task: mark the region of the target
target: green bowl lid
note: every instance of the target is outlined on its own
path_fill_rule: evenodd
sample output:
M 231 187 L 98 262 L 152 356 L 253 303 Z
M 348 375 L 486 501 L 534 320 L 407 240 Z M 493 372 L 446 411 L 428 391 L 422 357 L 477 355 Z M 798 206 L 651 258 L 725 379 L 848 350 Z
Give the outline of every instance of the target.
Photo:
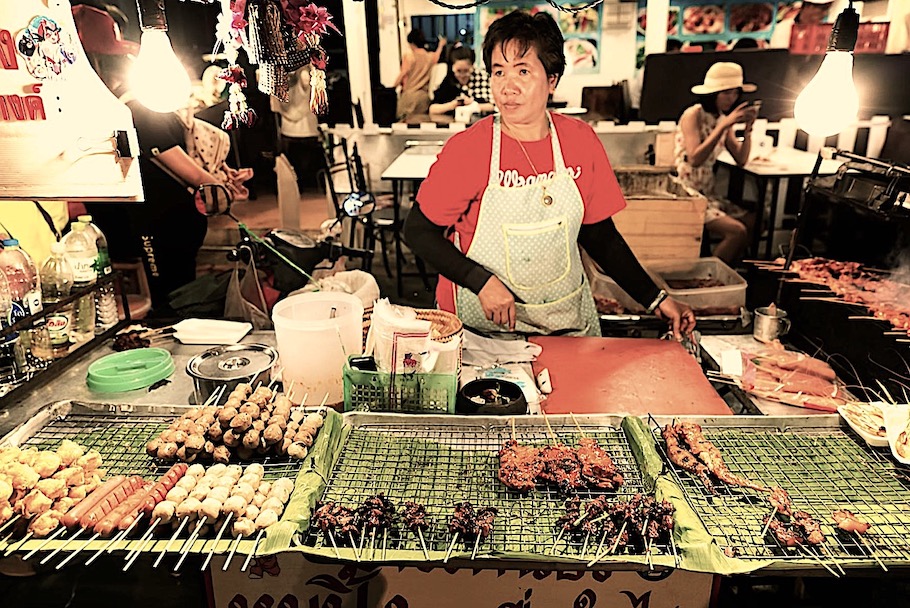
M 122 392 L 145 388 L 171 375 L 175 368 L 170 352 L 160 348 L 145 348 L 131 350 L 105 356 L 90 365 L 87 374 L 87 384 L 91 390 L 99 392 Z

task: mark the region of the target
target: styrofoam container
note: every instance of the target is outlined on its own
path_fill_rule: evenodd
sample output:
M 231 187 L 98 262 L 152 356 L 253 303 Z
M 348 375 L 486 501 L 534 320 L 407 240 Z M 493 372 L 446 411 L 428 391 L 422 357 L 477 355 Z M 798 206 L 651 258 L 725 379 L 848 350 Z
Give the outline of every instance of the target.
M 696 310 L 720 307 L 740 308 L 745 306 L 747 283 L 744 278 L 718 258 L 714 257 L 699 258 L 665 261 L 646 261 L 646 268 L 658 277 L 658 284 L 672 297 Z M 715 279 L 723 284 L 723 286 L 686 289 L 673 289 L 666 282 L 681 279 Z

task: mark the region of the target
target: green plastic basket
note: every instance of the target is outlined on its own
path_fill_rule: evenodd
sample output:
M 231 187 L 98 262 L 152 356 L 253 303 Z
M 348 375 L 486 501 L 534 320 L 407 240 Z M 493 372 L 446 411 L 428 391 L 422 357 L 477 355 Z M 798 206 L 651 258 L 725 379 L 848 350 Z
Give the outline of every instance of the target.
M 345 411 L 400 412 L 409 413 L 454 413 L 458 386 L 458 376 L 453 374 L 414 373 L 393 375 L 388 373 L 364 371 L 351 368 L 348 362 L 343 371 L 344 399 Z

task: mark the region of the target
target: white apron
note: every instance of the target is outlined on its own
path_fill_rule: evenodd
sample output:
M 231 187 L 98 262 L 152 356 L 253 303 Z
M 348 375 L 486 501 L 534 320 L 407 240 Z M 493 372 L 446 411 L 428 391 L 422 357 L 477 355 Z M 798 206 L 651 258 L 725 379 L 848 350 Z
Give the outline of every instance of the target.
M 600 336 L 600 326 L 590 287 L 582 266 L 577 240 L 584 214 L 583 200 L 572 176 L 566 169 L 557 133 L 548 114 L 553 152 L 554 170 L 552 179 L 519 187 L 502 187 L 499 178 L 502 133 L 498 115 L 494 120 L 492 150 L 488 184 L 482 198 L 476 231 L 466 255 L 495 274 L 523 303 L 516 303 L 516 333 Z M 466 325 L 486 333 L 509 333 L 507 328 L 495 324 L 485 317 L 479 298 L 467 288 L 456 286 L 456 313 Z M 544 204 L 544 185 L 552 203 Z

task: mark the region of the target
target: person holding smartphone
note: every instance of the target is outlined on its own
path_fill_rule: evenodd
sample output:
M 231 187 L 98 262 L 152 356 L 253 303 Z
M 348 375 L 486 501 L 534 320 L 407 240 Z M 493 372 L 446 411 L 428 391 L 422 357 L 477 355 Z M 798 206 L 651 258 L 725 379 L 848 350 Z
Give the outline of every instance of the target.
M 698 102 L 685 110 L 678 123 L 675 139 L 675 164 L 678 175 L 684 184 L 696 190 L 706 197 L 708 202 L 705 218 L 705 226 L 709 233 L 721 239 L 712 253 L 729 264 L 737 262 L 741 257 L 748 243 L 749 228 L 754 222 L 754 214 L 730 202 L 715 191 L 714 164 L 723 148 L 729 152 L 739 166 L 745 165 L 749 158 L 752 144 L 751 132 L 759 107 L 741 99 L 743 93 L 756 92 L 756 84 L 745 83 L 741 66 L 731 62 L 718 62 L 710 67 L 702 83 L 692 87 L 691 91 L 699 97 Z M 741 123 L 745 124 L 743 139 L 735 137 L 733 126 Z

